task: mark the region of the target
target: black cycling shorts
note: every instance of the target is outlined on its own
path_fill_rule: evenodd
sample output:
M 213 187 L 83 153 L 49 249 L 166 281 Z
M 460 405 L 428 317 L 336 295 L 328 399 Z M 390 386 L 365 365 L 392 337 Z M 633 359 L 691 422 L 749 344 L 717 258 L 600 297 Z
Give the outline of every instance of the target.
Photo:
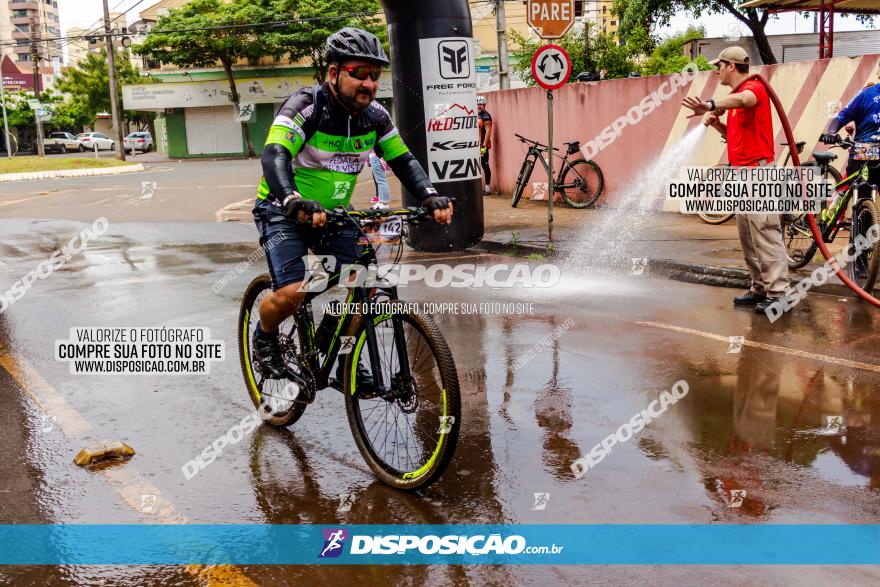
M 329 227 L 315 228 L 286 218 L 282 210 L 265 200 L 257 198 L 253 211 L 254 220 L 260 235 L 260 244 L 265 250 L 273 291 L 291 284 L 303 281 L 306 273 L 306 257 L 310 249 L 315 255 L 329 255 L 335 257 L 337 271 L 344 265 L 352 263 L 357 260 L 363 250 L 363 246 L 358 245 L 359 233 L 354 227 Z

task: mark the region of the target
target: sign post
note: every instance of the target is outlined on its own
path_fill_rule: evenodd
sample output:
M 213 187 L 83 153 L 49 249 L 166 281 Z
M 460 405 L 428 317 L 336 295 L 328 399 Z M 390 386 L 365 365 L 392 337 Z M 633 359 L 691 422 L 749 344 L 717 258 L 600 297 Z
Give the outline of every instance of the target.
M 553 172 L 553 91 L 565 85 L 569 80 L 572 70 L 571 58 L 561 46 L 550 44 L 541 47 L 534 55 L 532 61 L 532 75 L 536 82 L 547 91 L 548 117 L 548 147 L 547 151 L 548 183 L 548 239 L 551 243 L 553 239 L 553 203 L 555 196 L 555 190 Z
M 544 45 L 536 52 L 532 61 L 532 75 L 539 85 L 547 90 L 548 114 L 548 240 L 552 243 L 553 215 L 553 202 L 555 195 L 553 172 L 553 96 L 552 91 L 561 87 L 568 81 L 572 69 L 570 57 L 564 49 L 557 45 Z M 574 0 L 527 0 L 527 21 L 531 28 L 543 39 L 559 39 L 574 25 L 575 13 Z

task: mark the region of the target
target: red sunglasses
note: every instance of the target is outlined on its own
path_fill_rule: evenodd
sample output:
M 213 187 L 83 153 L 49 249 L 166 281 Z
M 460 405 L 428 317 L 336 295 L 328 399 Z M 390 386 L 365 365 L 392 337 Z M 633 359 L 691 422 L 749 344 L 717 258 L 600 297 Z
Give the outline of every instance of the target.
M 343 66 L 338 66 L 340 70 L 345 71 L 352 77 L 361 81 L 365 80 L 369 77 L 373 81 L 377 81 L 381 74 L 381 69 L 374 66 L 366 65 L 353 65 Z

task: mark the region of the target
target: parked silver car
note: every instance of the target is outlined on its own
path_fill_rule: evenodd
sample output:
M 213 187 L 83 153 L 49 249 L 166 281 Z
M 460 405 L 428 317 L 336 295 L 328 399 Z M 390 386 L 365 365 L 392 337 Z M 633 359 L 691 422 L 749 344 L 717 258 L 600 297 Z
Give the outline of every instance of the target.
M 66 153 L 72 151 L 81 151 L 85 150 L 82 144 L 74 135 L 68 132 L 52 132 L 44 141 L 44 150 L 47 152 L 53 152 Z
M 136 151 L 147 152 L 153 149 L 153 138 L 149 132 L 131 132 L 124 140 L 124 149 L 133 153 Z

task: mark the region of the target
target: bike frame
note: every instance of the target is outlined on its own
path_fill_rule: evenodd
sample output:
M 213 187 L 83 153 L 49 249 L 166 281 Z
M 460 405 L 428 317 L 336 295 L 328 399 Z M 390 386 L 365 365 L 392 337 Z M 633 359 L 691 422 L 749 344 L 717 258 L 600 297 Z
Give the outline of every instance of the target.
M 321 292 L 308 292 L 297 310 L 296 323 L 306 328 L 297 328 L 302 357 L 307 361 L 307 365 L 315 379 L 316 389 L 322 389 L 328 386 L 330 375 L 341 349 L 341 336 L 348 331 L 353 322 L 359 318 L 365 322 L 366 344 L 369 352 L 370 368 L 375 386 L 381 396 L 391 391 L 384 382 L 379 357 L 375 326 L 375 321 L 383 315 L 372 311 L 372 302 L 379 298 L 385 298 L 389 301 L 399 300 L 396 286 L 369 288 L 360 286 L 349 288 L 344 307 L 335 331 L 326 349 L 318 348 L 315 339 L 315 325 L 311 310 L 311 303 Z M 368 239 L 363 252 L 354 264 L 366 267 L 376 264 L 376 250 Z M 405 340 L 402 321 L 399 316 L 392 314 L 391 318 L 394 332 L 395 345 L 399 349 L 405 349 Z M 398 353 L 399 373 L 405 377 L 411 376 L 407 352 Z M 339 284 L 342 271 L 346 268 L 342 268 L 328 278 L 326 290 Z M 367 308 L 367 312 L 349 312 L 354 302 L 359 303 L 359 308 Z M 323 361 L 319 359 L 319 354 L 325 355 Z M 391 211 L 386 215 L 393 216 L 395 211 Z
M 552 155 L 563 161 L 563 165 L 560 166 L 556 180 L 554 180 L 554 192 L 560 192 L 564 189 L 577 187 L 575 183 L 567 184 L 562 183 L 563 174 L 570 162 L 568 152 L 564 156 L 556 155 Z M 537 146 L 533 145 L 528 148 L 527 157 L 540 160 L 548 176 L 550 176 L 549 164 L 542 155 L 543 150 L 539 150 Z M 531 172 L 528 177 L 523 178 L 523 181 L 527 183 L 531 176 Z M 534 171 L 534 164 L 531 170 Z
M 831 243 L 840 231 L 840 221 L 853 198 L 853 194 L 858 192 L 860 186 L 868 182 L 868 161 L 859 170 L 841 180 L 835 187 L 838 196 L 829 211 L 825 219 L 822 223 L 822 234 L 824 242 Z M 867 198 L 857 198 L 854 206 L 854 210 L 858 205 L 859 200 Z

